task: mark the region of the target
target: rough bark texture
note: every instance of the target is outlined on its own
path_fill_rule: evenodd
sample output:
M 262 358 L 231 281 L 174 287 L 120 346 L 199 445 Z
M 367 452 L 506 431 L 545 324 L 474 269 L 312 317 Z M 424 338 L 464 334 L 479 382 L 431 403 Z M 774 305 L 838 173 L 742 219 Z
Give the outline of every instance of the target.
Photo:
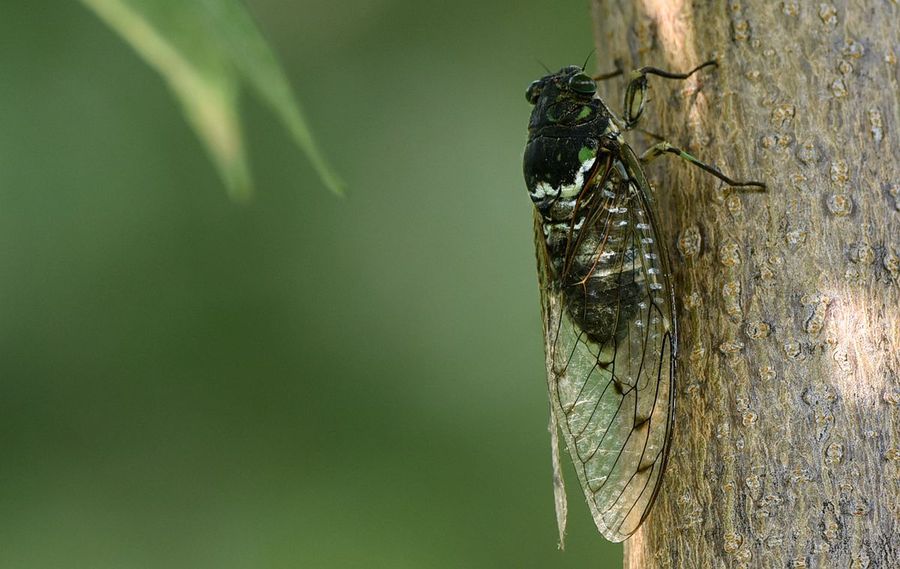
M 900 567 L 900 189 L 900 81 L 900 6 L 892 0 L 771 1 L 593 0 L 598 69 L 609 72 L 618 58 L 627 69 L 646 64 L 683 71 L 716 56 L 721 66 L 680 83 L 651 77 L 651 97 L 641 125 L 741 179 L 762 179 L 770 185 L 766 194 L 728 192 L 716 179 L 672 157 L 648 168 L 656 189 L 675 274 L 681 329 L 676 425 L 669 468 L 653 513 L 638 533 L 625 544 L 627 568 L 836 567 Z M 624 82 L 612 79 L 600 87 L 613 109 L 620 109 Z

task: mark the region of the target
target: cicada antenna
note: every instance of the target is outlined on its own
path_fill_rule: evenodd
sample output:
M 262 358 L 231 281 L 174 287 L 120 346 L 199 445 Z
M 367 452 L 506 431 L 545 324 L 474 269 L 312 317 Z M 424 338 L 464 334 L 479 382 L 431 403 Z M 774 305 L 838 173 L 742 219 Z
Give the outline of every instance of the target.
M 586 68 L 586 66 L 591 57 L 595 54 L 596 50 L 596 48 L 595 48 L 590 51 L 590 52 L 586 58 L 581 68 L 583 72 Z

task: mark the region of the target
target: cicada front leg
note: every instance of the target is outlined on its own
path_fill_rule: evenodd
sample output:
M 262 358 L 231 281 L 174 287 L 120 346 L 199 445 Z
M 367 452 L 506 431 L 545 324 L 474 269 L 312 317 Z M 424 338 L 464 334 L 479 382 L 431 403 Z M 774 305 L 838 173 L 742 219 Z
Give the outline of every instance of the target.
M 632 72 L 626 89 L 624 115 L 626 129 L 632 129 L 638 122 L 643 112 L 646 100 L 646 95 L 648 88 L 647 75 L 654 75 L 664 78 L 682 80 L 687 79 L 703 68 L 719 65 L 716 60 L 710 60 L 685 73 L 676 73 L 652 67 L 642 67 Z

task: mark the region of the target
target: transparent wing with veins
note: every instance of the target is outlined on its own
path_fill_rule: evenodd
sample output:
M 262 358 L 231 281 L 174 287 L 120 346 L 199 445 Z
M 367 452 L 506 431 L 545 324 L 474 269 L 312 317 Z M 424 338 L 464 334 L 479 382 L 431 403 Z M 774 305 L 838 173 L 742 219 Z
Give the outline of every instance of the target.
M 592 293 L 586 279 L 603 278 L 618 283 L 608 296 L 573 301 L 573 295 L 562 290 L 567 278 L 556 276 L 549 258 L 540 219 L 536 219 L 536 239 L 544 321 L 545 348 L 551 411 L 565 442 L 598 529 L 610 541 L 623 541 L 640 526 L 654 502 L 666 463 L 674 409 L 674 389 L 675 333 L 671 289 L 646 195 L 631 178 L 620 181 L 619 190 L 593 207 L 578 232 L 569 231 L 569 240 L 579 245 L 568 249 L 567 255 L 581 255 L 583 264 L 592 268 L 581 280 L 567 286 L 583 286 L 585 296 Z M 573 309 L 588 313 L 592 301 L 608 303 L 614 315 L 614 329 L 604 337 L 578 323 L 586 318 L 573 318 Z

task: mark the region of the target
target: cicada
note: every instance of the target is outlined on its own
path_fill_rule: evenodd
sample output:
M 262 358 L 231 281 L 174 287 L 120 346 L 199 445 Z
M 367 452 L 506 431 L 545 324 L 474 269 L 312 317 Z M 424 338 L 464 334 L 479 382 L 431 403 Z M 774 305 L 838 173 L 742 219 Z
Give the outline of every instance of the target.
M 562 546 L 567 508 L 557 439 L 561 433 L 598 530 L 610 541 L 619 542 L 632 535 L 647 517 L 659 491 L 670 450 L 674 416 L 678 331 L 672 275 L 651 189 L 641 164 L 664 153 L 676 154 L 734 186 L 765 188 L 761 182 L 735 182 L 716 169 L 664 141 L 638 157 L 622 136 L 636 124 L 643 110 L 648 75 L 684 79 L 709 63 L 681 75 L 647 67 L 634 71 L 626 91 L 624 116 L 619 119 L 596 94 L 596 79 L 577 66 L 565 67 L 530 84 L 525 95 L 532 108 L 524 157 L 525 184 L 534 206 L 534 223 L 549 396 L 557 518 Z

